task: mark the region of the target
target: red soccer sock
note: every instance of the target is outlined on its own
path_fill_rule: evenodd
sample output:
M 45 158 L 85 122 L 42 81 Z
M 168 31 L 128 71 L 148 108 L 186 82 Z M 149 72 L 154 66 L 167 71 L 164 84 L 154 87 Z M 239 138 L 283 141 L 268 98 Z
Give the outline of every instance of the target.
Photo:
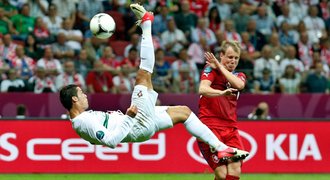
M 230 175 L 227 174 L 226 176 L 226 180 L 239 180 L 240 178 L 241 177 Z

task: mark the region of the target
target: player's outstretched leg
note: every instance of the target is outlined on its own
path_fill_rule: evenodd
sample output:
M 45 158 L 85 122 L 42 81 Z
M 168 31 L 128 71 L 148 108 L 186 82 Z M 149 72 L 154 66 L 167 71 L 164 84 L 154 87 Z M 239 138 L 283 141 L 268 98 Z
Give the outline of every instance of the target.
M 136 84 L 134 85 L 143 85 L 147 87 L 149 89 L 153 89 L 151 81 L 151 75 L 153 71 L 155 61 L 154 48 L 152 40 L 151 28 L 154 17 L 152 13 L 145 10 L 144 7 L 136 3 L 130 5 L 130 7 L 133 12 L 137 18 L 138 19 L 137 24 L 141 27 L 142 31 L 141 48 L 140 52 L 140 56 L 141 60 L 138 72 L 137 71 Z
M 247 157 L 249 153 L 245 151 L 230 147 L 229 147 L 220 141 L 208 127 L 200 121 L 198 117 L 191 111 L 189 107 L 185 106 L 170 106 L 167 111 L 167 112 L 171 119 L 174 125 L 178 123 L 183 123 L 188 132 L 192 135 L 206 143 L 213 149 L 218 152 L 218 156 L 220 160 L 221 161 L 225 162 L 230 160 L 231 161 L 236 161 L 241 160 Z

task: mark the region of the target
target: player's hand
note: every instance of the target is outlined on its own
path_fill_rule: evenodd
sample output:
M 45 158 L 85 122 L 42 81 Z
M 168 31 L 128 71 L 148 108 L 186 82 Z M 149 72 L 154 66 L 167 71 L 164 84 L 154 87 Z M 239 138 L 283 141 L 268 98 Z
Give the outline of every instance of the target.
M 229 88 L 227 89 L 223 91 L 222 90 L 222 95 L 227 96 L 236 96 L 236 94 L 238 91 L 238 90 L 233 88 Z
M 204 55 L 204 56 L 206 60 L 206 64 L 207 64 L 214 69 L 215 69 L 219 66 L 217 65 L 220 64 L 219 62 L 213 54 L 214 53 L 206 52 Z
M 131 116 L 129 117 L 134 118 L 136 115 L 138 111 L 138 108 L 134 105 L 132 105 L 127 109 L 126 114 L 126 115 Z

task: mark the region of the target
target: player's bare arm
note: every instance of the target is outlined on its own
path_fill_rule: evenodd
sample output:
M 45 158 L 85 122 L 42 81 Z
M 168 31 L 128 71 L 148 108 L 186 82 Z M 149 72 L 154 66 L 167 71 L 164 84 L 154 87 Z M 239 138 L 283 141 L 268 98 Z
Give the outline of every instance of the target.
M 229 88 L 225 90 L 220 90 L 212 88 L 211 85 L 212 82 L 208 80 L 203 80 L 200 82 L 199 93 L 199 94 L 204 96 L 207 97 L 225 96 L 229 96 L 233 95 L 236 96 L 236 92 L 239 90 L 233 88 Z
M 240 90 L 244 89 L 245 85 L 245 82 L 233 74 L 222 64 L 219 61 L 213 54 L 214 53 L 206 52 L 204 55 L 207 64 L 214 69 L 219 69 L 229 82 L 234 89 Z M 231 56 L 228 58 L 237 58 L 235 57 L 231 57 Z M 222 54 L 221 56 L 227 56 Z

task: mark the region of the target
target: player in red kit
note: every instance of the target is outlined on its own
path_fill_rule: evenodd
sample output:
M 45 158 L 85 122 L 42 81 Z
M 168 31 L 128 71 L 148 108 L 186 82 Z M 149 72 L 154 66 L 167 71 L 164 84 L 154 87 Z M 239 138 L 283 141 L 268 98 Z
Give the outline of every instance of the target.
M 205 56 L 207 64 L 202 73 L 199 90 L 199 94 L 201 95 L 199 103 L 199 117 L 203 123 L 207 125 L 219 139 L 221 141 L 227 145 L 239 149 L 244 149 L 238 132 L 237 121 L 237 115 L 236 111 L 237 107 L 237 100 L 239 96 L 239 91 L 245 87 L 246 77 L 244 73 L 239 73 L 234 71 L 238 64 L 240 55 L 240 47 L 238 43 L 233 41 L 224 41 L 221 46 L 220 61 L 218 61 L 212 53 L 205 53 Z M 198 141 L 199 148 L 207 162 L 214 171 L 215 175 L 215 179 L 220 180 L 220 179 L 233 180 L 239 179 L 241 171 L 241 162 L 248 154 L 243 154 L 237 158 L 237 156 L 233 156 L 223 161 L 216 158 L 217 153 L 212 150 L 208 145 L 200 141 Z

